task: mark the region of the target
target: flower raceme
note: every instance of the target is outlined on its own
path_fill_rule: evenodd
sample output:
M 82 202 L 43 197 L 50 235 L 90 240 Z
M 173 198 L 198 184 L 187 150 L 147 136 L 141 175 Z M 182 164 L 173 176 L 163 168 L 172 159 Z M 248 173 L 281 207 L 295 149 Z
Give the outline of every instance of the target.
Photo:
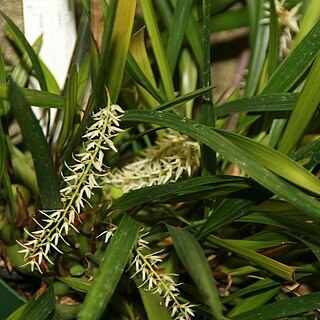
M 54 211 L 46 210 L 40 211 L 42 218 L 42 224 L 35 219 L 34 220 L 38 227 L 38 230 L 30 232 L 26 230 L 27 234 L 30 236 L 30 240 L 25 243 L 19 243 L 24 248 L 18 252 L 25 253 L 26 265 L 30 265 L 32 271 L 36 268 L 41 272 L 41 264 L 44 259 L 53 264 L 49 257 L 52 248 L 61 253 L 58 247 L 59 240 L 61 240 L 67 243 L 63 236 L 68 234 L 70 228 L 77 230 L 75 226 L 75 217 L 79 219 L 79 215 L 84 207 L 93 194 L 93 189 L 101 187 L 96 179 L 107 174 L 105 165 L 103 164 L 104 152 L 111 149 L 116 152 L 118 152 L 112 140 L 113 137 L 119 134 L 122 130 L 119 126 L 121 117 L 124 112 L 120 106 L 115 104 L 111 104 L 106 107 L 93 114 L 93 124 L 86 131 L 83 137 L 86 141 L 83 146 L 84 151 L 73 156 L 74 164 L 70 166 L 66 165 L 70 174 L 62 177 L 65 185 L 60 191 L 62 202 L 62 208 Z
M 164 306 L 170 311 L 172 319 L 179 320 L 190 320 L 194 315 L 193 305 L 189 301 L 180 302 L 180 291 L 178 287 L 182 284 L 174 281 L 174 279 L 179 275 L 173 274 L 168 274 L 160 272 L 158 268 L 158 264 L 164 262 L 161 256 L 162 250 L 154 252 L 153 253 L 149 247 L 149 242 L 143 238 L 149 234 L 147 233 L 142 234 L 143 229 L 142 227 L 140 236 L 134 249 L 134 257 L 128 269 L 133 269 L 131 279 L 138 275 L 141 277 L 142 282 L 141 286 L 145 290 L 158 294 L 162 297 Z M 98 236 L 105 236 L 105 243 L 107 243 L 113 235 L 117 227 L 110 223 L 108 229 Z
M 198 143 L 189 139 L 190 138 L 177 132 L 171 131 L 165 136 L 159 137 L 156 141 L 156 145 L 146 149 L 144 154 L 122 168 L 113 170 L 109 175 L 104 178 L 106 183 L 121 189 L 123 193 L 149 186 L 163 184 L 176 181 L 184 174 L 191 176 L 200 167 L 200 147 Z

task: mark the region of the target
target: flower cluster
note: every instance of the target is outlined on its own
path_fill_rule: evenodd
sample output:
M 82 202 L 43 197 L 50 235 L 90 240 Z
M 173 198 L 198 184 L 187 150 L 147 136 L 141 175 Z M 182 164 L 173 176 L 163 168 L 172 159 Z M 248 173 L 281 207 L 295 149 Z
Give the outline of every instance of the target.
M 180 303 L 179 299 L 180 293 L 178 288 L 182 283 L 176 283 L 173 278 L 177 276 L 176 274 L 169 274 L 159 273 L 158 264 L 163 262 L 162 258 L 158 255 L 162 252 L 162 250 L 155 252 L 150 252 L 149 243 L 143 238 L 148 234 L 141 234 L 138 239 L 135 251 L 135 256 L 129 268 L 134 267 L 134 272 L 132 278 L 139 274 L 141 275 L 142 283 L 141 287 L 145 287 L 145 289 L 154 293 L 158 293 L 162 298 L 164 302 L 164 306 L 171 311 L 171 318 L 178 320 L 190 320 L 194 315 L 194 311 L 191 309 L 195 306 L 189 303 L 191 302 Z M 109 228 L 97 237 L 105 236 L 105 243 L 108 242 L 114 233 L 117 227 L 109 222 Z
M 175 181 L 185 174 L 189 176 L 193 175 L 200 165 L 200 147 L 198 143 L 190 140 L 188 137 L 176 132 L 171 131 L 165 137 L 159 137 L 156 141 L 156 145 L 146 149 L 143 155 L 139 157 L 133 162 L 126 165 L 122 168 L 113 170 L 105 179 L 106 183 L 114 186 L 120 189 L 125 193 L 131 190 L 139 189 L 147 186 L 164 184 L 171 181 Z
M 140 273 L 142 280 L 142 286 L 148 290 L 158 294 L 163 298 L 165 307 L 171 311 L 171 318 L 178 320 L 190 320 L 194 315 L 193 307 L 195 307 L 188 302 L 182 303 L 179 300 L 180 292 L 178 288 L 181 284 L 174 281 L 173 277 L 178 276 L 174 274 L 169 274 L 159 273 L 157 265 L 162 262 L 162 258 L 159 255 L 161 251 L 146 253 L 145 252 L 151 250 L 148 246 L 148 242 L 141 236 L 138 241 L 137 246 L 135 250 L 136 254 L 131 266 L 134 266 L 135 271 L 132 277 Z
M 49 257 L 49 252 L 53 249 L 61 253 L 58 247 L 59 239 L 65 242 L 64 235 L 68 234 L 70 227 L 77 231 L 74 225 L 76 216 L 80 220 L 79 215 L 87 202 L 90 206 L 89 200 L 93 194 L 93 189 L 101 187 L 96 179 L 107 174 L 103 163 L 104 151 L 112 149 L 117 152 L 115 145 L 111 139 L 121 131 L 119 127 L 120 118 L 124 112 L 119 105 L 111 104 L 92 115 L 93 123 L 86 131 L 83 137 L 86 141 L 83 146 L 84 152 L 74 155 L 74 164 L 70 166 L 66 165 L 70 173 L 68 176 L 63 176 L 65 187 L 60 190 L 62 202 L 62 208 L 53 212 L 46 210 L 41 211 L 43 218 L 41 223 L 34 219 L 39 228 L 31 233 L 26 231 L 32 239 L 24 244 L 20 243 L 23 248 L 20 252 L 25 254 L 26 265 L 30 265 L 32 271 L 36 267 L 41 273 L 41 264 L 44 259 L 52 263 Z
M 285 9 L 285 4 L 286 0 L 277 1 L 275 2 L 276 8 L 276 12 L 278 16 L 278 19 L 281 30 L 280 45 L 280 51 L 281 59 L 288 55 L 290 47 L 292 43 L 293 35 L 299 32 L 298 21 L 300 17 L 299 14 L 299 10 L 301 6 L 301 3 L 299 3 L 289 10 Z M 266 12 L 267 17 L 270 16 L 270 5 L 268 0 L 265 4 Z M 269 23 L 269 18 L 267 18 L 262 20 L 263 23 Z

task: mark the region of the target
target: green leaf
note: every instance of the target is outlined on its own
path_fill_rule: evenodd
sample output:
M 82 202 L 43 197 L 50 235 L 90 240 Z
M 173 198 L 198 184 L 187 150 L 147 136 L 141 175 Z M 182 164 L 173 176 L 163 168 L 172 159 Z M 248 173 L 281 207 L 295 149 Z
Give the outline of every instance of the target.
M 42 90 L 47 91 L 47 86 L 44 74 L 39 60 L 37 55 L 30 44 L 29 44 L 24 35 L 7 15 L 1 10 L 0 9 L 0 14 L 4 19 L 6 23 L 7 27 L 8 30 L 22 53 L 26 52 L 28 55 L 32 63 L 33 67 L 35 71 L 35 74 L 39 82 L 40 86 Z
M 164 305 L 162 299 L 158 293 L 147 290 L 146 286 L 142 286 L 142 282 L 140 278 L 138 276 L 134 276 L 133 278 L 139 291 L 142 300 L 148 319 L 149 320 L 168 320 L 172 319 L 170 316 L 170 311 Z
M 24 320 L 29 319 L 46 320 L 54 308 L 55 300 L 53 289 L 51 286 L 40 296 L 38 298 L 36 295 L 30 300 L 10 315 L 6 320 Z
M 203 302 L 209 306 L 211 315 L 216 319 L 224 319 L 222 313 L 223 307 L 220 300 L 217 287 L 207 260 L 202 248 L 192 234 L 187 231 L 176 228 L 172 226 L 168 225 L 168 229 L 175 248 L 180 259 L 192 278 L 194 283 L 203 294 Z
M 130 46 L 127 59 L 127 71 L 129 71 L 137 83 L 142 85 L 143 89 L 138 85 L 137 88 L 140 94 L 141 104 L 150 108 L 152 108 L 165 100 L 160 97 L 160 95 L 158 92 L 157 84 L 155 78 L 149 59 L 146 47 L 145 40 L 145 26 L 139 30 L 131 37 Z
M 257 293 L 251 297 L 249 297 L 243 300 L 236 305 L 231 311 L 228 315 L 228 317 L 233 317 L 244 312 L 246 312 L 252 309 L 260 307 L 266 303 L 272 298 L 279 292 L 280 288 L 274 288 L 267 291 L 261 293 Z
M 1 279 L 0 280 L 0 292 L 1 300 L 0 305 L 1 315 L 1 319 L 3 319 L 8 316 L 15 310 L 25 303 L 25 301 L 20 295 Z
M 315 199 L 309 196 L 256 162 L 252 160 L 250 155 L 241 148 L 210 128 L 199 123 L 173 114 L 156 111 L 134 110 L 136 111 L 129 111 L 123 115 L 122 121 L 155 123 L 161 126 L 168 127 L 190 136 L 192 138 L 207 145 L 218 152 L 224 157 L 234 163 L 246 172 L 250 176 L 260 184 L 271 191 L 303 211 L 320 222 L 320 203 Z
M 0 120 L 0 182 L 2 181 L 3 173 L 4 175 L 5 165 L 5 145 L 4 134 L 1 122 Z
M 220 14 L 216 15 L 211 18 L 210 29 L 211 33 L 225 31 L 248 26 L 248 9 L 246 7 L 236 10 L 230 10 L 223 12 Z M 216 2 L 212 7 L 216 8 Z
M 24 96 L 29 105 L 35 106 L 39 106 L 49 108 L 64 108 L 65 104 L 65 98 L 59 95 L 51 93 L 44 91 L 35 90 L 26 88 L 20 88 L 20 90 Z M 9 91 L 8 85 L 0 83 L 0 100 L 4 101 L 8 101 L 9 99 L 8 95 Z M 0 115 L 6 114 L 8 108 L 0 106 Z
M 320 308 L 320 292 L 309 294 L 284 300 L 265 305 L 259 308 L 256 308 L 250 311 L 234 316 L 229 320 L 270 320 L 282 318 L 300 314 L 305 312 L 309 312 Z
M 319 237 L 320 229 L 318 224 L 312 224 L 308 223 L 308 218 L 306 215 L 302 215 L 300 211 L 294 210 L 275 212 L 256 212 L 253 214 L 249 214 L 237 220 L 238 221 L 254 223 L 259 223 L 267 225 L 270 225 L 286 229 L 290 228 L 294 232 L 304 236 L 320 244 L 320 235 Z
M 304 146 L 296 151 L 291 157 L 300 163 L 308 170 L 310 170 L 316 165 L 320 162 L 320 139 L 317 139 Z
M 174 88 L 173 84 L 170 70 L 165 52 L 156 20 L 155 12 L 154 11 L 151 0 L 141 0 L 140 3 L 144 19 L 151 42 L 153 50 L 159 70 L 162 82 L 167 99 L 174 99 Z
M 216 108 L 216 113 L 217 117 L 222 117 L 230 114 L 234 112 L 260 112 L 283 111 L 291 111 L 294 107 L 298 98 L 299 94 L 297 93 L 277 93 L 275 94 L 254 96 L 246 98 L 235 100 L 224 104 Z
M 41 202 L 44 209 L 60 209 L 60 195 L 57 176 L 56 175 L 53 161 L 49 147 L 42 130 L 30 107 L 24 97 L 19 88 L 11 81 L 9 85 L 9 100 L 15 116 L 21 129 L 23 137 L 32 155 L 35 167 Z
M 186 29 L 188 23 L 192 5 L 193 1 L 191 0 L 177 0 L 173 18 L 169 32 L 169 36 L 166 51 L 168 60 L 169 68 L 172 74 L 174 72 L 180 52 Z
M 2 112 L 1 111 L 2 110 L 6 109 L 6 104 L 2 101 L 0 101 L 0 183 L 2 181 L 2 177 L 5 169 L 5 138 L 2 126 L 1 117 Z M 3 57 L 3 55 L 0 47 L 0 85 L 6 83 L 6 75 Z
M 136 0 L 127 1 L 125 0 L 118 0 L 117 3 L 116 15 L 115 15 L 113 28 L 112 32 L 111 43 L 112 50 L 110 50 L 110 54 L 108 58 L 106 74 L 106 84 L 110 94 L 111 100 L 113 102 L 117 101 L 118 96 L 121 88 L 122 80 L 126 63 L 127 54 L 129 47 L 135 13 L 136 5 Z
M 256 142 L 246 137 L 222 130 L 216 130 L 222 135 L 240 147 L 249 154 L 253 160 L 285 179 L 315 194 L 320 195 L 320 183 L 317 177 L 312 174 L 296 162 L 282 153 L 262 144 Z
M 162 111 L 169 111 L 174 109 L 184 104 L 185 102 L 200 96 L 200 95 L 211 90 L 216 86 L 213 85 L 211 86 L 210 86 L 198 89 L 186 94 L 182 95 L 178 97 L 168 101 L 155 108 L 155 110 Z
M 180 81 L 180 91 L 181 95 L 192 92 L 192 91 L 196 90 L 198 78 L 199 73 L 195 62 L 188 49 L 184 48 L 182 51 L 178 66 L 179 67 Z M 188 118 L 192 118 L 193 112 L 194 98 L 184 104 L 184 113 Z
M 185 196 L 187 202 L 190 195 L 196 194 L 196 199 L 200 199 L 197 195 L 197 193 L 201 193 L 206 192 L 207 196 L 211 196 L 215 192 L 216 188 L 220 193 L 220 190 L 226 187 L 228 191 L 230 187 L 239 188 L 246 188 L 246 182 L 243 178 L 228 176 L 215 176 L 213 177 L 198 177 L 186 179 L 178 182 L 161 185 L 152 186 L 135 190 L 125 194 L 114 202 L 110 210 L 117 209 L 131 208 L 135 206 L 140 205 L 154 201 L 167 201 L 180 195 Z
M 250 37 L 251 43 L 251 49 L 252 53 L 250 57 L 250 63 L 246 83 L 245 90 L 244 94 L 246 97 L 254 95 L 257 89 L 259 81 L 263 67 L 265 59 L 269 36 L 269 26 L 261 23 L 264 13 L 264 1 L 260 0 L 249 0 L 248 3 L 249 27 L 252 32 L 252 36 Z
M 218 238 L 218 237 L 211 235 L 207 237 L 211 243 L 219 247 L 221 247 L 232 252 L 237 255 L 260 266 L 260 267 L 269 271 L 285 280 L 294 281 L 294 268 L 286 265 L 273 259 L 258 253 L 252 250 L 241 247 L 240 245 L 235 243 L 229 242 L 227 240 Z
M 254 294 L 257 292 L 261 292 L 261 290 L 264 290 L 269 289 L 275 287 L 281 288 L 281 283 L 276 281 L 269 278 L 265 278 L 267 279 L 262 279 L 239 290 L 233 293 L 232 293 L 228 296 L 221 299 L 224 304 L 228 303 L 238 298 L 248 294 Z
M 211 43 L 210 39 L 211 35 L 210 30 L 210 12 L 211 0 L 202 0 L 202 10 L 203 16 L 202 27 L 203 35 L 202 33 L 203 49 L 203 65 L 202 70 L 203 86 L 207 87 L 211 85 L 212 81 L 211 70 Z M 206 145 L 201 145 L 201 175 L 216 175 L 217 157 L 216 151 Z M 202 117 L 201 122 L 206 125 L 215 127 L 215 116 L 214 107 L 212 101 L 212 91 L 209 91 L 202 94 Z
M 92 284 L 92 283 L 87 280 L 81 279 L 82 278 L 63 277 L 57 277 L 57 279 L 66 284 L 74 290 L 80 292 L 87 293 L 89 290 Z
M 122 274 L 124 271 L 132 250 L 137 239 L 140 227 L 135 221 L 128 216 L 124 215 L 118 227 L 109 244 L 99 267 L 99 270 L 84 301 L 83 307 L 78 320 L 97 320 L 101 318 L 114 292 Z
M 197 235 L 198 237 L 202 237 L 211 233 L 226 224 L 230 224 L 235 220 L 241 217 L 252 208 L 263 202 L 273 195 L 265 189 L 258 185 L 250 188 L 232 193 L 223 199 L 221 203 L 217 207 L 214 211 L 207 219 L 203 225 L 202 228 Z
M 67 87 L 66 96 L 66 102 L 64 112 L 63 121 L 62 119 L 61 129 L 58 140 L 58 149 L 60 149 L 65 143 L 73 128 L 74 117 L 76 113 L 77 105 L 77 97 L 78 81 L 78 77 L 76 65 L 72 65 L 70 73 Z
M 130 52 L 128 52 L 127 61 L 127 71 L 134 80 L 152 95 L 152 97 L 160 103 L 164 101 L 164 99 L 158 91 L 152 84 L 139 66 L 137 62 L 133 56 Z
M 280 152 L 287 154 L 291 152 L 296 146 L 303 136 L 318 107 L 320 100 L 320 90 L 318 90 L 318 81 L 320 78 L 320 53 L 314 63 L 309 73 L 305 84 L 300 94 L 299 98 L 295 107 L 289 119 L 288 123 L 284 132 L 278 148 Z M 303 185 L 303 182 L 300 183 Z
M 270 31 L 269 44 L 267 60 L 267 72 L 268 78 L 271 76 L 276 69 L 278 65 L 279 61 L 280 46 L 280 28 L 278 20 L 278 15 L 276 10 L 276 6 L 274 0 L 269 0 L 270 10 Z
M 297 82 L 303 75 L 308 68 L 312 63 L 319 52 L 320 48 L 320 21 L 315 26 L 306 36 L 301 42 L 277 69 L 263 90 L 261 94 L 279 93 L 283 93 L 289 91 Z

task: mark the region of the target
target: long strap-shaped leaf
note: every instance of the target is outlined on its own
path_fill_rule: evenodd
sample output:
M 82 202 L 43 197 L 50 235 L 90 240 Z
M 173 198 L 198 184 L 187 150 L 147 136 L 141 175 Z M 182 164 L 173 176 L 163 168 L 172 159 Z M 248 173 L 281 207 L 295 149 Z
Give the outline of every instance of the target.
M 231 320 L 263 320 L 282 319 L 291 316 L 319 309 L 320 305 L 320 292 L 314 293 L 277 302 L 269 304 L 263 306 L 238 315 L 231 318 Z
M 100 265 L 98 275 L 94 280 L 90 289 L 84 301 L 83 307 L 78 320 L 97 320 L 101 318 L 114 292 L 122 274 L 126 266 L 135 243 L 139 232 L 139 224 L 127 215 L 124 215 L 117 229 L 108 246 Z
M 211 195 L 217 189 L 232 187 L 236 190 L 246 188 L 248 182 L 245 178 L 228 176 L 211 176 L 209 177 L 196 177 L 179 181 L 174 183 L 152 186 L 135 190 L 125 194 L 115 201 L 110 210 L 130 208 L 140 205 L 152 202 L 153 201 L 170 199 L 182 195 L 187 195 L 187 197 L 198 192 L 207 192 Z
M 65 97 L 52 93 L 26 88 L 20 88 L 20 89 L 29 105 L 36 106 L 58 108 L 63 108 L 65 104 Z M 0 100 L 8 101 L 8 87 L 6 84 L 0 83 Z M 0 107 L 0 115 L 5 113 L 8 109 Z
M 297 144 L 301 139 L 303 135 L 314 115 L 318 107 L 320 100 L 319 80 L 320 78 L 320 53 L 316 59 L 312 67 L 305 84 L 300 95 L 296 105 L 291 115 L 285 130 L 279 144 L 279 151 L 288 154 L 295 148 Z
M 291 111 L 294 107 L 297 101 L 299 94 L 297 93 L 276 93 L 269 95 L 262 95 L 239 99 L 226 103 L 216 108 L 216 113 L 217 117 L 222 117 L 230 114 L 234 112 L 260 112 L 283 111 Z
M 262 165 L 251 159 L 247 152 L 238 146 L 210 128 L 197 122 L 168 113 L 153 111 L 136 110 L 127 112 L 122 119 L 124 121 L 153 123 L 174 129 L 188 135 L 194 139 L 207 145 L 218 152 L 227 159 L 233 162 L 246 172 L 251 177 L 270 191 L 283 198 L 315 219 L 320 221 L 320 202 L 309 196 L 267 169 Z
M 60 195 L 58 183 L 52 156 L 51 157 L 51 152 L 38 121 L 34 115 L 29 105 L 26 101 L 18 86 L 12 81 L 9 82 L 9 99 L 12 109 L 21 129 L 23 137 L 32 155 L 34 163 L 37 179 L 42 207 L 45 209 L 60 209 Z
M 203 251 L 200 245 L 191 233 L 172 226 L 168 226 L 169 233 L 172 238 L 174 246 L 180 259 L 195 283 L 199 289 L 203 293 L 204 301 L 203 302 L 209 306 L 211 315 L 216 319 L 224 319 L 222 312 L 223 307 L 219 298 L 218 290 L 207 260 Z
M 118 0 L 115 18 L 112 32 L 110 56 L 108 58 L 106 76 L 106 84 L 110 93 L 111 99 L 114 103 L 117 99 L 120 90 L 126 62 L 127 53 L 129 48 L 130 40 L 135 13 L 136 4 L 136 0 L 127 1 L 125 0 Z
M 284 264 L 271 258 L 261 254 L 249 249 L 242 247 L 241 245 L 230 242 L 224 239 L 221 239 L 215 236 L 211 235 L 208 238 L 209 241 L 218 247 L 223 248 L 234 253 L 235 254 L 247 260 L 252 262 L 257 265 L 286 280 L 293 281 L 295 277 L 294 271 L 295 271 L 293 267 Z
M 301 42 L 289 56 L 278 68 L 275 72 L 272 77 L 263 90 L 261 94 L 267 94 L 279 92 L 285 92 L 289 91 L 300 78 L 311 64 L 314 60 L 320 50 L 320 21 L 315 26 L 305 37 Z
M 12 313 L 6 320 L 24 320 L 29 319 L 46 320 L 50 314 L 54 307 L 55 301 L 54 293 L 52 287 L 50 287 L 39 297 L 34 296 L 32 299 Z
M 253 160 L 264 166 L 269 170 L 275 173 L 293 183 L 320 196 L 320 182 L 315 176 L 296 162 L 282 153 L 262 144 L 256 142 L 243 136 L 219 129 L 218 132 L 240 147 L 249 154 Z

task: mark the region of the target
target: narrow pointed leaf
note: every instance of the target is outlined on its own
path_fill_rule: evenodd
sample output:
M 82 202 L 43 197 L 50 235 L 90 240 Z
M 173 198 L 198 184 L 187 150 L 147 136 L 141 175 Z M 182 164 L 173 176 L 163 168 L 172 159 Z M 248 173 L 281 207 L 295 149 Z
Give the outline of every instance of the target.
M 84 301 L 82 310 L 79 317 L 79 320 L 85 320 L 89 319 L 94 320 L 99 320 L 103 314 L 114 292 L 122 274 L 124 271 L 129 259 L 132 250 L 136 242 L 139 231 L 139 224 L 127 215 L 124 215 L 118 227 L 109 244 L 99 267 L 99 270 Z
M 67 87 L 66 98 L 66 104 L 65 104 L 63 120 L 61 124 L 61 129 L 58 141 L 58 148 L 60 148 L 64 145 L 73 128 L 73 124 L 75 113 L 76 115 L 77 103 L 78 76 L 77 71 L 75 64 L 71 68 L 69 79 Z
M 236 305 L 228 315 L 229 317 L 233 317 L 240 314 L 244 312 L 246 312 L 252 309 L 260 307 L 265 304 L 278 293 L 280 289 L 278 288 L 274 288 L 267 291 L 261 293 L 257 293 L 251 297 L 249 297 L 243 300 Z
M 182 95 L 174 99 L 160 105 L 161 106 L 156 107 L 156 110 L 161 111 L 169 111 L 176 108 L 180 106 L 184 103 L 195 98 L 200 96 L 202 94 L 211 90 L 215 87 L 213 84 L 212 86 L 208 86 L 203 88 L 198 89 L 189 93 Z
M 125 194 L 114 202 L 111 209 L 120 209 L 129 208 L 158 200 L 165 201 L 180 195 L 189 196 L 198 192 L 207 192 L 208 196 L 214 194 L 215 190 L 226 187 L 243 188 L 247 186 L 246 182 L 243 178 L 227 176 L 215 176 L 213 177 L 198 177 L 186 179 L 178 182 L 161 185 L 152 186 L 135 190 Z
M 320 50 L 320 21 L 314 27 L 289 56 L 285 60 L 278 68 L 273 75 L 263 90 L 261 94 L 280 93 L 288 92 L 296 83 L 302 76 L 307 69 L 312 63 Z
M 107 78 L 106 80 L 106 84 L 110 94 L 111 100 L 112 101 L 116 102 L 121 88 L 122 80 L 126 63 L 127 54 L 129 47 L 135 13 L 136 5 L 136 0 L 127 1 L 125 0 L 118 0 L 115 18 L 112 32 L 111 43 L 112 50 L 110 51 L 110 55 L 108 58 L 106 74 Z
M 232 320 L 269 320 L 278 319 L 301 314 L 301 313 L 313 311 L 320 308 L 320 292 L 314 293 L 280 301 L 265 305 L 259 308 L 256 308 L 252 310 L 238 315 L 230 318 Z
M 49 108 L 64 108 L 65 102 L 65 98 L 59 95 L 43 91 L 25 88 L 20 88 L 20 90 L 24 96 L 29 105 L 35 106 L 39 106 Z M 9 101 L 8 92 L 9 92 L 8 85 L 0 83 L 0 100 L 5 101 Z M 8 107 L 0 107 L 0 115 L 4 114 L 8 111 Z
M 234 143 L 239 146 L 249 154 L 250 154 L 253 159 L 271 171 L 285 179 L 307 190 L 320 196 L 320 180 L 296 162 L 285 155 L 267 146 L 263 145 L 243 136 L 229 132 L 220 130 L 218 132 L 229 139 Z
M 42 130 L 29 105 L 18 87 L 12 82 L 9 83 L 9 99 L 15 116 L 18 121 L 24 139 L 32 155 L 35 167 L 41 202 L 44 209 L 60 209 L 60 195 L 57 176 L 56 177 L 55 169 L 49 146 L 45 138 Z
M 261 267 L 286 280 L 293 281 L 295 277 L 294 273 L 295 271 L 293 267 L 284 264 L 273 259 L 256 252 L 252 250 L 241 247 L 239 244 L 231 243 L 225 240 L 212 235 L 211 234 L 208 238 L 210 242 L 211 242 L 219 247 L 229 250 L 235 254 L 245 259 L 254 263 Z
M 278 150 L 286 154 L 290 153 L 294 149 L 301 139 L 314 115 L 317 109 L 320 102 L 320 91 L 318 87 L 318 82 L 320 78 L 320 53 L 314 63 L 309 74 L 305 84 L 300 95 L 296 105 L 290 117 L 282 138 L 279 145 Z
M 169 32 L 169 38 L 167 44 L 167 48 L 166 52 L 167 54 L 169 67 L 172 74 L 176 66 L 180 51 L 183 40 L 191 11 L 192 4 L 193 0 L 177 0 L 172 23 Z
M 156 18 L 152 2 L 151 0 L 141 0 L 140 4 L 143 14 L 144 19 L 151 42 L 159 70 L 164 90 L 168 99 L 172 99 L 174 96 L 174 88 L 173 84 L 170 70 L 161 37 L 160 36 L 160 32 L 156 20 Z
M 55 300 L 53 289 L 51 286 L 43 293 L 39 297 L 35 296 L 9 316 L 6 320 L 24 320 L 29 319 L 46 320 L 54 308 Z
M 222 117 L 230 114 L 233 112 L 256 112 L 287 111 L 291 111 L 294 107 L 297 101 L 299 94 L 297 93 L 278 93 L 274 94 L 254 96 L 246 98 L 240 99 L 226 103 L 216 108 L 216 113 L 217 117 Z
M 142 281 L 141 280 L 138 276 L 134 276 L 133 278 L 139 291 L 143 304 L 144 307 L 149 320 L 168 320 L 172 319 L 170 316 L 170 311 L 164 305 L 162 299 L 158 293 L 156 292 L 149 291 L 142 285 Z
M 187 231 L 176 228 L 172 226 L 168 226 L 169 233 L 172 238 L 174 246 L 180 259 L 192 278 L 195 284 L 205 297 L 203 302 L 209 306 L 210 312 L 214 319 L 223 319 L 222 311 L 223 307 L 220 300 L 217 287 L 211 270 L 202 248 L 192 234 Z

